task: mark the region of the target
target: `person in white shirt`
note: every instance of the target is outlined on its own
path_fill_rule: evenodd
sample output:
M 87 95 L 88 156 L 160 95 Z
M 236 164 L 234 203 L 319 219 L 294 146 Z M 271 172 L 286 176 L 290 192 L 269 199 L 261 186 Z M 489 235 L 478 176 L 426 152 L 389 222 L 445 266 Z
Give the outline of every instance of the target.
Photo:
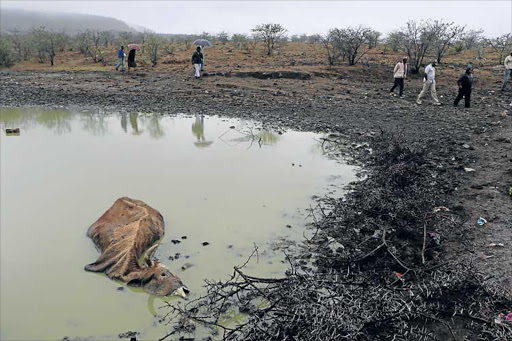
M 435 68 L 436 64 L 437 63 L 433 62 L 432 63 L 428 65 L 425 69 L 425 75 L 423 81 L 423 86 L 422 90 L 418 96 L 417 101 L 416 101 L 418 105 L 422 104 L 421 98 L 424 96 L 429 87 L 430 87 L 431 93 L 432 98 L 434 102 L 434 105 L 441 105 L 441 104 L 438 99 L 435 86 L 436 85 L 435 76 Z
M 503 84 L 502 86 L 501 91 L 506 91 L 508 81 L 511 75 L 512 69 L 512 51 L 505 59 L 504 64 L 505 68 L 505 72 Z
M 407 64 L 408 58 L 407 56 L 404 56 L 401 62 L 398 62 L 395 66 L 393 70 L 394 76 L 394 84 L 392 88 L 390 89 L 389 94 L 393 96 L 393 92 L 396 87 L 399 86 L 400 91 L 399 92 L 400 98 L 404 98 L 403 94 L 404 88 L 404 80 L 406 77 L 408 72 L 408 68 Z

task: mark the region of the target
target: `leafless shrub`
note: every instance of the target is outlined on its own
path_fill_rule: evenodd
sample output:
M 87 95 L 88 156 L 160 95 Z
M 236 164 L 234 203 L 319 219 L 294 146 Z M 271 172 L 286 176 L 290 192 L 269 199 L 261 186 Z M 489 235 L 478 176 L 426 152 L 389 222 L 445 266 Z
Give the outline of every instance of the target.
M 261 24 L 252 29 L 252 31 L 255 37 L 265 43 L 267 55 L 271 55 L 275 48 L 279 47 L 283 43 L 285 35 L 287 31 L 284 27 L 279 24 L 271 23 L 267 23 L 265 24 Z

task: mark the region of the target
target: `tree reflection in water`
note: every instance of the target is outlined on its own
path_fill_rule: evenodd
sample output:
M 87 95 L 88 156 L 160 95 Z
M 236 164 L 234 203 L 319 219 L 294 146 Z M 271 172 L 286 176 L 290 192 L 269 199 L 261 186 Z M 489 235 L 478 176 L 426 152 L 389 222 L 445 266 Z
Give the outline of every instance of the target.
M 80 116 L 81 121 L 83 124 L 83 129 L 91 133 L 96 136 L 102 136 L 108 131 L 107 127 L 107 123 L 105 119 L 105 114 L 103 110 L 97 109 L 93 109 L 84 114 Z
M 138 115 L 137 113 L 133 113 L 131 114 L 130 115 L 130 124 L 132 129 L 132 133 L 135 135 L 139 135 L 144 131 L 140 130 L 139 131 L 138 122 Z
M 150 136 L 155 139 L 158 139 L 166 135 L 160 123 L 160 115 L 153 113 L 145 123 L 146 123 L 146 127 L 149 132 Z
M 37 126 L 41 126 L 49 129 L 58 135 L 69 133 L 71 132 L 71 122 L 75 115 L 71 111 L 63 109 L 51 109 L 29 108 L 0 108 L 0 124 L 2 125 L 2 129 L 9 128 L 15 128 L 28 129 Z

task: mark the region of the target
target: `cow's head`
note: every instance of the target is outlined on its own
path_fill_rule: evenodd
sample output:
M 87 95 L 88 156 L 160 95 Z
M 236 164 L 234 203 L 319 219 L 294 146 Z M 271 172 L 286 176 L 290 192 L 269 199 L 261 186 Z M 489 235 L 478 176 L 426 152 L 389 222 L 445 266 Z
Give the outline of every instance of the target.
M 182 283 L 181 279 L 170 272 L 164 265 L 157 261 L 153 261 L 151 258 L 158 244 L 150 248 L 146 254 L 145 261 L 145 267 L 142 271 L 132 275 L 133 277 L 128 283 L 128 285 L 135 285 L 143 287 L 144 290 L 151 294 L 159 296 L 179 295 L 183 297 L 186 297 L 190 290 Z
M 157 262 L 153 262 L 149 269 L 149 271 L 152 275 L 150 279 L 143 286 L 144 290 L 151 294 L 160 296 L 179 295 L 185 297 L 189 292 L 188 288 L 182 283 L 181 279 L 176 276 L 169 271 L 165 266 Z

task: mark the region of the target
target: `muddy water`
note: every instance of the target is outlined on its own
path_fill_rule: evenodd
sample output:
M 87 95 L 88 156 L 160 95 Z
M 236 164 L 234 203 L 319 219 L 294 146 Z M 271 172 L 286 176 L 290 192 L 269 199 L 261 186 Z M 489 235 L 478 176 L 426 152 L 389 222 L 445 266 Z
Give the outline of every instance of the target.
M 1 336 L 2 340 L 59 340 L 66 336 L 93 339 L 119 339 L 118 334 L 128 331 L 138 331 L 140 339 L 155 339 L 166 334 L 168 327 L 158 323 L 164 301 L 100 275 L 84 272 L 83 267 L 97 258 L 98 254 L 91 241 L 85 235 L 87 229 L 118 197 L 128 196 L 145 201 L 163 214 L 167 233 L 155 255 L 187 284 L 194 297 L 202 292 L 203 279 L 221 279 L 230 274 L 233 266 L 243 264 L 256 244 L 259 249 L 259 261 L 251 262 L 246 270 L 254 275 L 281 276 L 286 267 L 283 255 L 274 245 L 284 240 L 300 241 L 307 222 L 305 209 L 314 204 L 311 195 L 342 194 L 334 191 L 354 179 L 352 168 L 325 157 L 315 134 L 287 131 L 282 133 L 261 130 L 255 122 L 199 116 L 164 117 L 156 114 L 131 115 L 94 111 L 25 109 L 0 109 L 1 151 Z M 20 127 L 20 134 L 6 134 L 5 129 Z

